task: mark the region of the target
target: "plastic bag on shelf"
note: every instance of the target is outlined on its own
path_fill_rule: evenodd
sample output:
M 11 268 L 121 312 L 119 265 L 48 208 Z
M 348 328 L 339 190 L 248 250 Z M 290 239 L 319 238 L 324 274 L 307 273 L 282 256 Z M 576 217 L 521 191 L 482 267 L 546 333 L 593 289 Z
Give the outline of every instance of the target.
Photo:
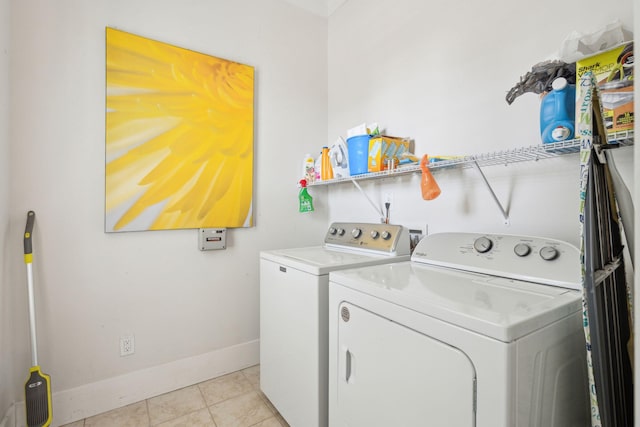
M 633 39 L 633 34 L 629 31 L 624 29 L 620 21 L 617 20 L 590 34 L 584 34 L 573 30 L 564 40 L 560 49 L 559 58 L 565 62 L 574 62 L 585 57 L 591 56 L 600 52 L 614 48 L 616 46 Z

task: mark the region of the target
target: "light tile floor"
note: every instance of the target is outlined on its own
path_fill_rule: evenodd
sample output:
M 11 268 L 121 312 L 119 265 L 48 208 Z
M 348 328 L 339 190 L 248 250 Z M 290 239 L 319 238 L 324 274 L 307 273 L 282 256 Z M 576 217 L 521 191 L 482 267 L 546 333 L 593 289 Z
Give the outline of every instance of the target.
M 166 427 L 289 427 L 286 422 L 259 389 L 259 364 L 252 367 L 158 396 L 63 426 L 64 427 L 145 427 L 151 426 Z

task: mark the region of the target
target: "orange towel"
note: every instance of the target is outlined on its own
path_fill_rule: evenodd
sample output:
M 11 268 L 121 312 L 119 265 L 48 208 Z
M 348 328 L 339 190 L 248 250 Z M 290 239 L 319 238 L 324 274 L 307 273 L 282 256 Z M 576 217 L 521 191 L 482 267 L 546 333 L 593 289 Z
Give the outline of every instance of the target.
M 441 190 L 432 175 L 428 168 L 428 155 L 425 154 L 421 160 L 420 165 L 422 172 L 421 186 L 422 196 L 424 200 L 432 200 L 436 198 L 441 194 Z

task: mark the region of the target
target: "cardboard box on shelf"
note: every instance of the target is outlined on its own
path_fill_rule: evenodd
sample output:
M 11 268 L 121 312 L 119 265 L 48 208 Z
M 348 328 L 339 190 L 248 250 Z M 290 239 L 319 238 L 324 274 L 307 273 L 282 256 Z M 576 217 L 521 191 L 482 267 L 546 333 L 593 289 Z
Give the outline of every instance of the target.
M 396 165 L 399 156 L 410 148 L 410 141 L 403 138 L 387 136 L 373 136 L 369 142 L 368 165 L 368 172 L 377 172 L 387 170 L 389 159 L 396 159 Z
M 607 51 L 576 61 L 576 76 L 578 82 L 582 75 L 589 71 L 593 72 L 599 87 L 605 125 L 608 133 L 630 130 L 634 128 L 634 90 L 633 86 L 634 64 L 633 42 L 627 42 Z

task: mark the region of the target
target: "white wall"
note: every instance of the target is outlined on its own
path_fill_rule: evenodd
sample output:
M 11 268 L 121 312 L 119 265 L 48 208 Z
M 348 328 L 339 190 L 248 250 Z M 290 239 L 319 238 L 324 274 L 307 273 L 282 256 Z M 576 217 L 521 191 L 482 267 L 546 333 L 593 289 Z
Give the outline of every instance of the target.
M 10 386 L 2 386 L 6 384 L 12 384 L 12 372 L 14 368 L 14 360 L 12 350 L 11 326 L 15 312 L 13 306 L 11 283 L 8 276 L 9 246 L 8 236 L 9 228 L 9 183 L 10 179 L 9 160 L 9 134 L 8 130 L 9 118 L 9 93 L 10 87 L 8 78 L 9 64 L 9 0 L 0 0 L 0 93 L 4 94 L 0 98 L 0 249 L 0 423 L 14 399 L 14 392 Z
M 594 0 L 542 1 L 534 4 L 506 1 L 493 2 L 489 12 L 484 2 L 422 2 L 414 0 L 350 0 L 329 17 L 329 139 L 333 140 L 351 127 L 364 122 L 377 122 L 391 134 L 415 138 L 416 154 L 445 155 L 478 154 L 539 144 L 539 97 L 532 93 L 521 96 L 511 105 L 506 104 L 505 95 L 534 64 L 550 58 L 559 50 L 561 43 L 573 29 L 587 34 L 619 18 L 627 28 L 632 28 L 632 0 L 615 1 L 615 7 L 602 8 L 602 3 Z M 419 175 L 376 182 L 365 182 L 362 187 L 376 203 L 383 203 L 387 193 L 392 193 L 391 221 L 410 226 L 429 226 L 429 232 L 459 230 L 533 234 L 559 238 L 578 244 L 578 154 L 563 158 L 514 165 L 488 167 L 484 171 L 510 216 L 510 225 L 506 225 L 476 170 L 440 171 L 434 174 L 442 190 L 441 197 L 432 201 L 422 201 Z M 330 220 L 361 217 L 354 204 L 362 207 L 369 221 L 379 218 L 363 197 L 356 195 L 352 185 L 345 183 L 329 188 Z M 632 171 L 631 155 L 618 162 L 621 169 Z
M 35 210 L 34 259 L 40 359 L 43 370 L 52 376 L 56 423 L 84 417 L 99 409 L 95 401 L 121 377 L 117 404 L 149 394 L 194 378 L 174 372 L 189 367 L 183 362 L 195 359 L 207 367 L 200 375 L 216 375 L 258 362 L 259 316 L 259 250 L 319 243 L 326 228 L 326 202 L 318 200 L 314 214 L 298 214 L 297 189 L 304 154 L 326 143 L 327 101 L 327 20 L 279 0 L 188 0 L 183 2 L 148 0 L 52 1 L 31 0 L 11 2 L 11 83 L 14 95 L 11 101 L 11 227 L 5 241 L 12 285 L 26 282 L 21 254 L 22 234 L 27 210 Z M 199 252 L 196 230 L 104 234 L 104 63 L 106 26 L 254 66 L 256 71 L 255 110 L 254 228 L 229 230 L 226 251 Z M 0 335 L 0 344 L 12 343 L 13 376 L 5 382 L 4 359 L 0 371 L 0 411 L 9 400 L 21 400 L 22 387 L 30 363 L 25 291 L 23 287 L 5 305 L 16 306 L 12 322 L 13 336 Z M 119 357 L 119 336 L 126 333 L 135 334 L 135 355 Z M 125 381 L 154 368 L 151 384 Z M 0 234 L 6 227 L 6 209 L 0 209 Z M 0 206 L 6 198 L 6 189 L 0 185 Z M 0 149 L 6 151 L 6 137 L 0 135 Z M 88 407 L 78 407 L 80 397 L 86 398 Z
M 302 8 L 318 15 L 326 17 L 331 14 L 337 9 L 344 4 L 348 0 L 284 0 L 290 3 Z

